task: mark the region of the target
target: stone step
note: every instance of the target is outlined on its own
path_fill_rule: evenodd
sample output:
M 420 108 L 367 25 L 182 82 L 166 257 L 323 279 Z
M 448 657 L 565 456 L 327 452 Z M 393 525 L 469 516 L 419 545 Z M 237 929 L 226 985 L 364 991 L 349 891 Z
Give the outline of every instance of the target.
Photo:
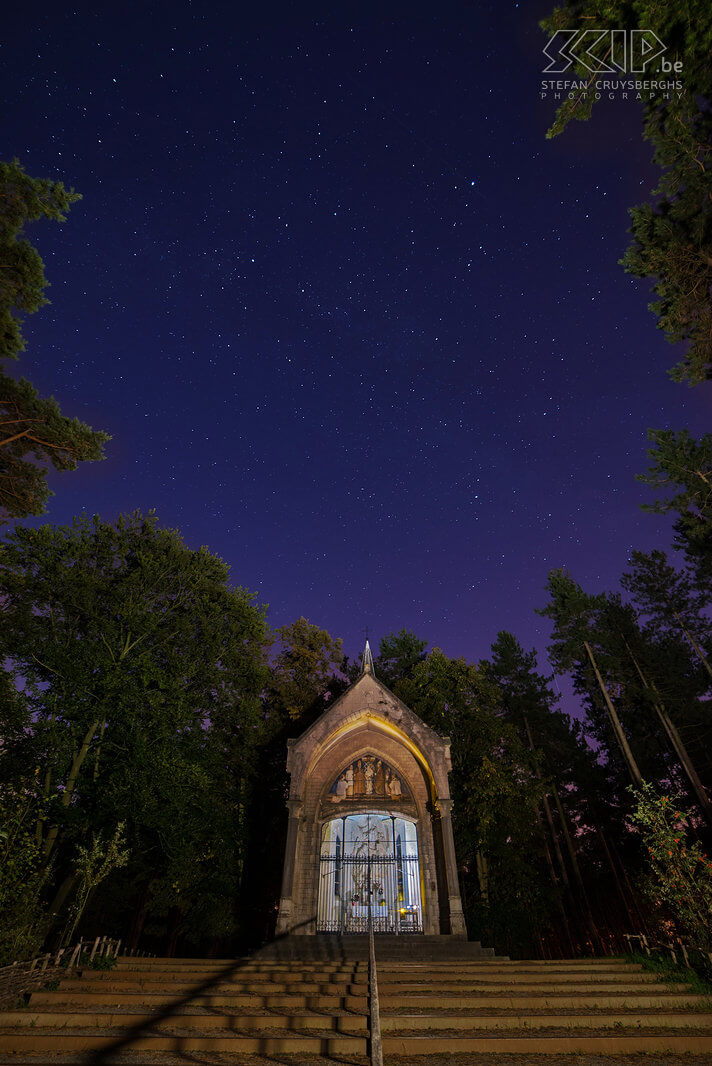
M 651 1034 L 625 1029 L 612 1033 L 594 1035 L 567 1032 L 551 1035 L 524 1033 L 506 1035 L 486 1031 L 464 1035 L 444 1033 L 383 1035 L 383 1054 L 407 1055 L 476 1053 L 493 1052 L 500 1054 L 635 1054 L 657 1052 L 712 1053 L 712 1030 L 681 1034 L 665 1031 Z M 143 1034 L 122 1043 L 122 1048 L 133 1052 L 204 1051 L 267 1055 L 300 1053 L 321 1055 L 366 1054 L 366 1036 L 285 1034 L 277 1035 L 262 1032 L 248 1035 L 197 1035 Z M 114 1032 L 81 1032 L 27 1033 L 15 1030 L 12 1034 L 0 1034 L 0 1052 L 50 1052 L 57 1053 L 110 1049 L 122 1036 L 121 1030 Z
M 122 1050 L 155 1052 L 176 1051 L 204 1051 L 270 1055 L 282 1053 L 320 1055 L 366 1054 L 367 1046 L 366 1036 L 333 1035 L 308 1035 L 296 1033 L 274 1034 L 263 1032 L 247 1035 L 175 1035 L 143 1034 L 122 1043 Z M 0 1053 L 49 1052 L 60 1054 L 75 1051 L 90 1051 L 112 1048 L 124 1035 L 122 1030 L 89 1032 L 63 1030 L 50 1033 L 14 1031 L 7 1034 L 0 1033 Z
M 85 970 L 78 976 L 64 980 L 128 988 L 131 984 L 146 987 L 170 985 L 177 988 L 190 988 L 197 984 L 205 982 L 248 985 L 258 987 L 277 984 L 286 985 L 336 983 L 356 983 L 368 980 L 368 968 L 357 970 L 302 970 L 294 972 L 255 973 L 239 970 L 214 974 L 207 979 L 201 974 L 94 972 Z M 378 979 L 385 983 L 442 985 L 469 983 L 473 985 L 511 985 L 530 984 L 543 985 L 557 981 L 572 981 L 577 983 L 594 985 L 657 984 L 660 980 L 658 975 L 640 970 L 630 970 L 624 973 L 604 971 L 598 973 L 580 972 L 572 974 L 564 970 L 552 970 L 549 974 L 536 970 L 518 970 L 507 973 L 475 972 L 454 968 L 438 971 L 430 969 L 416 970 L 396 970 L 381 965 L 378 969 Z
M 563 981 L 559 980 L 479 981 L 390 981 L 379 977 L 379 993 L 381 997 L 412 994 L 416 996 L 435 994 L 457 997 L 482 993 L 556 993 L 639 994 L 656 990 L 685 991 L 685 985 L 662 984 L 654 981 Z M 66 992 L 85 992 L 97 989 L 118 995 L 158 991 L 178 997 L 199 994 L 203 991 L 213 994 L 229 994 L 260 997 L 278 995 L 363 995 L 367 989 L 367 980 L 351 981 L 336 979 L 331 981 L 269 982 L 220 981 L 211 984 L 209 989 L 196 988 L 192 983 L 85 981 L 80 978 L 61 980 L 60 990 Z
M 483 949 L 479 943 L 444 936 L 402 935 L 377 935 L 376 940 L 376 958 L 384 958 L 389 955 L 447 959 L 463 957 L 495 958 L 493 949 Z M 315 936 L 287 936 L 264 946 L 254 956 L 258 958 L 274 958 L 297 959 L 304 958 L 353 957 L 368 958 L 368 936 L 340 936 L 335 934 Z
M 157 957 L 119 955 L 117 959 L 118 967 L 126 964 L 148 969 L 157 967 L 161 968 L 168 967 L 175 970 L 184 966 L 206 968 L 223 968 L 248 959 L 253 956 L 227 957 L 223 958 Z
M 418 995 L 383 995 L 380 1000 L 382 1011 L 408 1009 L 476 1008 L 481 1009 L 503 1008 L 523 1010 L 541 1008 L 559 1009 L 636 1008 L 699 1008 L 708 1005 L 707 997 L 695 995 L 686 990 L 680 993 L 661 992 L 653 994 L 579 994 L 514 995 L 508 994 L 451 997 L 434 993 Z M 313 1010 L 338 1010 L 366 1012 L 368 1002 L 365 993 L 359 996 L 307 995 L 293 995 L 279 994 L 262 996 L 213 993 L 191 997 L 184 1001 L 196 1008 L 263 1008 L 294 1011 Z M 68 992 L 61 990 L 33 992 L 29 1007 L 57 1008 L 61 1003 L 76 1009 L 93 1009 L 108 1005 L 157 1011 L 176 1004 L 176 996 L 155 992 L 117 994 L 103 991 Z
M 556 972 L 575 973 L 624 972 L 640 972 L 642 967 L 638 964 L 616 959 L 557 960 L 547 963 L 537 961 L 455 960 L 446 961 L 438 960 L 383 959 L 378 961 L 379 969 L 408 972 L 413 971 L 442 972 L 456 971 L 477 973 Z M 109 971 L 86 970 L 87 973 L 108 974 L 126 973 L 157 974 L 174 973 L 182 976 L 195 973 L 208 975 L 228 971 L 256 973 L 303 972 L 330 972 L 341 969 L 348 971 L 366 969 L 369 960 L 323 960 L 265 961 L 238 959 L 228 961 L 216 967 L 205 967 L 200 965 L 175 967 L 171 965 L 171 960 L 163 960 L 163 965 L 147 967 L 140 965 L 143 960 L 118 958 L 116 967 Z
M 144 1025 L 151 1030 L 155 1028 L 179 1030 L 242 1030 L 289 1029 L 297 1032 L 305 1030 L 326 1030 L 343 1033 L 357 1033 L 368 1028 L 367 1015 L 326 1013 L 210 1015 L 184 1013 L 158 1018 L 150 1013 L 136 1012 L 42 1012 L 23 1010 L 0 1012 L 0 1042 L 10 1027 L 69 1029 L 118 1029 L 122 1027 Z M 645 1013 L 638 1011 L 593 1011 L 583 1014 L 523 1014 L 518 1011 L 492 1015 L 444 1013 L 381 1015 L 381 1027 L 384 1032 L 426 1030 L 434 1032 L 448 1030 L 494 1030 L 570 1028 L 585 1029 L 616 1028 L 679 1028 L 712 1029 L 712 1013 L 691 1012 L 687 1014 L 658 1012 Z
M 587 1036 L 577 1033 L 553 1036 L 534 1035 L 508 1036 L 479 1034 L 467 1037 L 435 1034 L 424 1036 L 383 1036 L 383 1054 L 400 1055 L 466 1054 L 555 1055 L 632 1055 L 662 1053 L 704 1054 L 712 1052 L 712 1033 L 678 1035 L 673 1033 L 663 1033 L 651 1035 L 634 1032 L 617 1033 L 595 1036 Z
M 136 1066 L 178 1054 L 202 1053 L 201 1062 L 227 1060 L 236 1055 L 350 1057 L 366 1055 L 368 1030 L 367 966 L 354 942 L 339 954 L 347 939 L 327 938 L 316 945 L 317 955 L 302 951 L 301 957 L 209 960 L 122 958 L 112 971 L 85 970 L 64 979 L 56 990 L 33 992 L 27 1009 L 0 1013 L 0 1054 L 65 1056 L 107 1050 L 121 1046 Z M 384 1054 L 476 1058 L 479 1053 L 544 1056 L 558 1054 L 707 1054 L 712 1051 L 712 1002 L 681 984 L 670 985 L 626 960 L 594 959 L 513 962 L 455 948 L 443 955 L 441 947 L 429 953 L 395 948 L 378 962 Z
M 164 981 L 167 974 L 176 983 L 210 979 L 223 974 L 232 974 L 238 978 L 242 975 L 251 980 L 279 980 L 301 981 L 305 975 L 368 973 L 368 963 L 353 963 L 349 965 L 311 963 L 296 966 L 285 964 L 278 966 L 241 966 L 225 967 L 221 970 L 174 970 L 170 968 L 145 970 L 121 967 L 111 970 L 82 970 L 84 978 L 100 981 L 125 980 Z M 640 966 L 624 965 L 573 968 L 561 965 L 553 965 L 546 970 L 529 966 L 513 966 L 505 968 L 495 964 L 453 964 L 449 966 L 420 963 L 380 963 L 378 973 L 413 975 L 426 974 L 454 974 L 486 979 L 514 980 L 521 974 L 531 975 L 534 980 L 540 974 L 543 981 L 552 974 L 572 976 L 578 980 L 595 980 L 599 978 L 624 980 L 634 972 L 646 980 L 657 980 Z
M 141 969 L 178 970 L 183 968 L 192 969 L 222 969 L 237 965 L 270 968 L 276 967 L 289 968 L 296 965 L 367 964 L 367 959 L 345 959 L 339 956 L 323 960 L 306 958 L 291 960 L 272 959 L 257 955 L 217 960 L 158 958 L 119 956 L 117 960 L 118 968 L 128 967 Z M 403 959 L 390 960 L 385 958 L 381 960 L 384 964 L 416 964 L 446 967 L 453 964 L 492 968 L 496 967 L 505 969 L 525 967 L 531 969 L 548 969 L 553 966 L 566 969 L 587 968 L 604 968 L 639 967 L 627 959 L 616 957 L 599 958 L 589 957 L 574 959 L 546 960 L 512 960 L 506 957 L 471 958 L 456 956 L 442 958 L 417 960 Z
M 150 1030 L 156 1028 L 182 1030 L 196 1029 L 257 1030 L 271 1029 L 308 1030 L 327 1030 L 337 1032 L 360 1032 L 368 1029 L 367 1015 L 346 1013 L 300 1014 L 202 1014 L 178 1013 L 158 1018 L 150 1013 L 138 1011 L 134 1012 L 92 1011 L 41 1012 L 29 1010 L 0 1012 L 0 1042 L 5 1030 L 14 1027 L 24 1028 L 113 1029 L 143 1025 Z

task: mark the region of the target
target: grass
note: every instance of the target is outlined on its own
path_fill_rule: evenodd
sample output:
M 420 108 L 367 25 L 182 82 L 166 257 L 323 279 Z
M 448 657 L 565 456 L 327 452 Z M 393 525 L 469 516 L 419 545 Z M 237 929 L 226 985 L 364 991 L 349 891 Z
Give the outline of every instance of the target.
M 685 983 L 695 995 L 712 997 L 712 983 L 694 969 L 686 966 L 673 963 L 672 959 L 659 952 L 655 952 L 650 956 L 636 952 L 630 956 L 631 961 L 640 964 L 645 971 L 657 973 L 664 982 L 671 983 Z M 709 1004 L 705 1004 L 704 1009 L 709 1009 Z
M 117 964 L 117 960 L 115 956 L 110 957 L 97 955 L 90 960 L 90 953 L 82 953 L 77 960 L 76 965 L 76 969 L 88 969 L 108 971 L 114 969 Z

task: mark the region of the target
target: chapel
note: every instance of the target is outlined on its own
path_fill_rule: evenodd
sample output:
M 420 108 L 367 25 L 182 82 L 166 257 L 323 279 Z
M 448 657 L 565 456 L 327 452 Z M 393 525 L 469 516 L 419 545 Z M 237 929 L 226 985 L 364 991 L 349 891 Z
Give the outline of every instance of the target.
M 372 655 L 367 640 L 361 675 L 298 739 L 288 741 L 287 769 L 290 777 L 289 816 L 277 934 L 301 935 L 329 933 L 360 934 L 367 932 L 369 905 L 375 934 L 445 935 L 465 940 L 466 931 L 459 889 L 451 817 L 452 802 L 449 791 L 450 741 L 431 729 L 375 676 Z

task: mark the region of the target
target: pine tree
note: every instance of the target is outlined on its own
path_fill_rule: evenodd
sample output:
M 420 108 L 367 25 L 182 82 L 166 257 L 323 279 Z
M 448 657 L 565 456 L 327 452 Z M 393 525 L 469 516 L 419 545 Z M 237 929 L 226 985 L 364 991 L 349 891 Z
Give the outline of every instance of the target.
M 110 439 L 107 434 L 92 429 L 78 420 L 63 416 L 54 397 L 41 397 L 29 381 L 12 377 L 2 363 L 16 359 L 25 348 L 21 316 L 36 312 L 47 300 L 44 293 L 48 284 L 41 257 L 24 235 L 26 224 L 42 219 L 64 222 L 69 208 L 81 197 L 72 189 L 66 189 L 62 183 L 29 177 L 17 161 L 0 164 L 0 516 L 20 518 L 44 513 L 46 503 L 51 493 L 47 484 L 47 465 L 59 470 L 74 470 L 79 462 L 103 458 L 103 444 Z

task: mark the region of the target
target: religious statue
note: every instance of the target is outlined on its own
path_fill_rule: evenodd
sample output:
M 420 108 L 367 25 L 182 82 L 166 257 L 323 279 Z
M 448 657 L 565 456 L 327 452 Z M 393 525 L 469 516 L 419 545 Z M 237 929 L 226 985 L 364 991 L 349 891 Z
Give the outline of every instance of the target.
M 332 785 L 330 791 L 330 800 L 334 803 L 349 799 L 356 799 L 367 797 L 372 800 L 382 797 L 397 799 L 410 796 L 407 788 L 386 762 L 374 755 L 366 755 L 354 761 L 342 771 Z
M 332 801 L 337 802 L 343 799 L 347 796 L 348 788 L 346 773 L 342 773 L 335 784 L 332 793 Z

